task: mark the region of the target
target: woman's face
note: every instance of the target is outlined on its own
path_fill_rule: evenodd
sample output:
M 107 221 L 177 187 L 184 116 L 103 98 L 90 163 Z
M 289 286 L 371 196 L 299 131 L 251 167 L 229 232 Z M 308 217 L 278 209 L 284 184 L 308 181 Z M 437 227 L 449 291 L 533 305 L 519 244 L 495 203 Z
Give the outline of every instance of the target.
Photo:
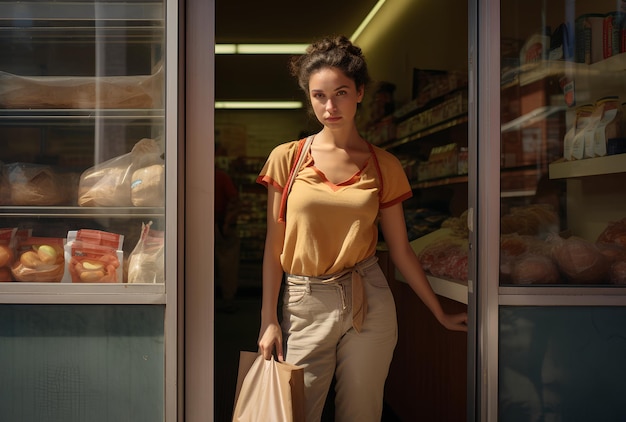
M 309 80 L 309 95 L 313 110 L 317 118 L 323 125 L 331 128 L 349 124 L 354 124 L 354 117 L 356 113 L 358 103 L 360 103 L 363 97 L 363 88 L 357 89 L 354 81 L 337 68 L 331 67 L 329 68 L 324 68 L 312 74 Z

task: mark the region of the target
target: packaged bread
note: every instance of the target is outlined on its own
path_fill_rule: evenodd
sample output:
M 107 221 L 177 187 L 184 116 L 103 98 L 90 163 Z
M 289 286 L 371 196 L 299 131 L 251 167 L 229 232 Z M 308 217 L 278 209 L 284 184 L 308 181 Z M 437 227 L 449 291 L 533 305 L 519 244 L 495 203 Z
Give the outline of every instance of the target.
M 137 142 L 129 153 L 113 158 L 86 170 L 81 175 L 78 188 L 78 205 L 85 207 L 100 207 L 114 206 L 121 207 L 134 205 L 131 198 L 131 185 L 135 171 L 141 168 L 163 163 L 162 153 L 157 142 L 153 139 L 145 138 Z
M 128 273 L 128 283 L 164 283 L 165 278 L 164 273 L 164 232 L 151 229 L 152 221 L 147 224 L 142 223 L 142 232 L 139 241 L 129 256 Z
M 50 108 L 69 109 L 132 109 L 161 108 L 163 104 L 162 97 L 164 83 L 163 74 L 163 67 L 159 65 L 151 75 L 111 76 L 22 76 L 0 71 L 0 107 L 5 108 L 46 109 Z
M 608 282 L 608 274 L 611 262 L 602 252 L 595 243 L 586 240 L 575 236 L 564 239 L 556 235 L 550 237 L 550 243 L 552 243 L 553 257 L 561 273 L 573 284 L 602 284 Z
M 18 162 L 5 165 L 9 187 L 9 204 L 13 205 L 28 206 L 43 206 L 66 205 L 71 204 L 76 190 L 75 178 L 68 174 L 55 169 L 52 166 Z
M 15 280 L 25 282 L 60 282 L 63 277 L 65 266 L 63 248 L 65 240 L 62 238 L 38 237 L 29 237 L 19 241 L 16 251 L 16 259 L 11 268 L 11 272 Z
M 559 226 L 559 216 L 551 205 L 544 204 L 533 204 L 525 206 L 515 207 L 511 209 L 510 213 L 502 216 L 500 224 L 502 234 L 511 234 L 516 233 L 520 235 L 528 235 L 545 237 L 547 234 L 558 232 Z
M 140 168 L 133 173 L 131 184 L 131 200 L 133 205 L 139 207 L 158 207 L 164 205 L 165 185 L 165 168 L 164 164 L 157 164 L 146 167 Z

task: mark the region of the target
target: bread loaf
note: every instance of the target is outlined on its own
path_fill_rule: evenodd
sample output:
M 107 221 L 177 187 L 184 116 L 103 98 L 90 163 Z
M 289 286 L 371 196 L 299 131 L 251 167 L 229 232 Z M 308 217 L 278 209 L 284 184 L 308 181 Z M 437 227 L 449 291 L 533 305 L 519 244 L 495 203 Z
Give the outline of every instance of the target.
M 26 77 L 0 71 L 0 108 L 55 108 L 68 109 L 79 108 L 84 109 L 139 108 L 162 108 L 163 74 L 162 66 L 155 73 L 151 75 L 123 76 L 48 76 Z
M 133 173 L 131 185 L 131 201 L 134 206 L 147 207 L 158 207 L 164 205 L 165 185 L 165 168 L 163 164 L 158 164 L 139 169 Z

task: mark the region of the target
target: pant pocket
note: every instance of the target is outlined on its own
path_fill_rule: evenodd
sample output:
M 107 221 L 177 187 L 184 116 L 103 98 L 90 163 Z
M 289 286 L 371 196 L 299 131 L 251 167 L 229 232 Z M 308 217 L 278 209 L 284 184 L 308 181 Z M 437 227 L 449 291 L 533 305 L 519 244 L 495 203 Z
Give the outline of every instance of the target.
M 283 297 L 283 306 L 287 307 L 291 307 L 299 305 L 304 302 L 308 294 L 308 290 L 306 286 L 302 285 L 287 285 L 284 290 Z

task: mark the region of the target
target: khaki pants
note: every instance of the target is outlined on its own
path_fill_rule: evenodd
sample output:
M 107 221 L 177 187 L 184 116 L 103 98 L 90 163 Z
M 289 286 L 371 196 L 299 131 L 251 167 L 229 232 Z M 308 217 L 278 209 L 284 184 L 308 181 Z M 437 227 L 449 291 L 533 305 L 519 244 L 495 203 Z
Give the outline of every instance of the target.
M 380 266 L 376 263 L 364 271 L 363 279 L 368 305 L 368 311 L 360 334 L 352 327 L 351 274 L 329 283 L 306 277 L 288 275 L 283 298 L 283 313 L 282 326 L 285 343 L 285 358 L 287 362 L 305 366 L 305 393 L 307 422 L 316 422 L 320 420 L 328 391 L 334 376 L 336 380 L 335 422 L 379 422 L 382 414 L 384 387 L 397 339 L 397 320 L 394 300 Z

